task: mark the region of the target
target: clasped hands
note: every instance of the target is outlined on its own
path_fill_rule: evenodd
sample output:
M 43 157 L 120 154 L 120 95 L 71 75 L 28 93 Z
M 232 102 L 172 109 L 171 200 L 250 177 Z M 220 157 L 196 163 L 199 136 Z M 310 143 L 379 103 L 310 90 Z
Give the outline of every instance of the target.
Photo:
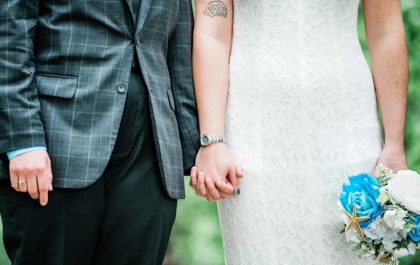
M 224 143 L 215 143 L 206 147 L 201 147 L 197 155 L 195 166 L 191 170 L 190 186 L 195 190 L 198 196 L 206 197 L 208 201 L 215 201 L 220 199 L 224 199 L 231 195 L 240 194 L 240 179 L 244 176 L 242 168 L 236 164 L 236 161 Z
M 243 177 L 243 171 L 236 163 L 232 155 L 224 143 L 216 143 L 200 149 L 196 159 L 196 163 L 191 172 L 190 186 L 196 190 L 197 195 L 205 197 L 210 201 L 214 201 L 226 198 L 231 195 L 239 194 L 239 179 Z M 11 186 L 18 192 L 28 193 L 34 199 L 39 201 L 41 205 L 45 206 L 48 202 L 48 193 L 53 190 L 52 183 L 52 175 L 50 158 L 45 150 L 39 150 L 21 154 L 10 160 L 10 176 Z

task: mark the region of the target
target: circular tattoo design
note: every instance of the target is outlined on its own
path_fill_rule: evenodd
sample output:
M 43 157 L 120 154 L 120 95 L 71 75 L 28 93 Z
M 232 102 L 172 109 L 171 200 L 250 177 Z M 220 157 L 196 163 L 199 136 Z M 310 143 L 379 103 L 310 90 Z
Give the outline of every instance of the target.
M 204 10 L 204 14 L 212 17 L 217 16 L 223 17 L 227 17 L 228 13 L 228 11 L 227 7 L 222 1 L 218 0 L 214 0 L 214 1 L 209 2 L 205 11 Z

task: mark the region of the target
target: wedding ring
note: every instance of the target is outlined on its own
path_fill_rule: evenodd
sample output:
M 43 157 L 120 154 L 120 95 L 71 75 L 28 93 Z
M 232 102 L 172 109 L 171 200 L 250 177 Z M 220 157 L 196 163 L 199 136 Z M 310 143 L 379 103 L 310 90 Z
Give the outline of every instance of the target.
M 24 179 L 20 179 L 18 182 L 19 185 L 25 185 L 26 184 L 26 180 Z

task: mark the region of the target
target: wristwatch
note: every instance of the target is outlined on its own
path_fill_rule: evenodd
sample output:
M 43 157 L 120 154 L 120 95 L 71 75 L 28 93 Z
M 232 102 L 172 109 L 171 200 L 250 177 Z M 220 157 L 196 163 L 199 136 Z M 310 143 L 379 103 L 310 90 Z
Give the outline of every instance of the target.
M 208 146 L 213 143 L 218 143 L 222 142 L 224 143 L 226 142 L 224 136 L 217 136 L 205 134 L 204 134 L 200 136 L 200 143 L 202 147 Z

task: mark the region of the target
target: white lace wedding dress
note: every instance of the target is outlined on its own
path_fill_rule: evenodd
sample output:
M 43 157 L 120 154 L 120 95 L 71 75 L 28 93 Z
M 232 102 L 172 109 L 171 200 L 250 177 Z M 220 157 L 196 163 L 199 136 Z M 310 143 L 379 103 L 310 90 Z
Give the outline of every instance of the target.
M 343 234 L 339 233 L 343 227 L 337 202 L 343 180 L 349 175 L 372 170 L 381 151 L 380 128 L 378 120 L 374 86 L 370 70 L 360 47 L 357 30 L 359 0 L 234 0 L 234 36 L 230 67 L 230 83 L 227 115 L 226 134 L 229 146 L 239 163 L 245 170 L 245 177 L 241 185 L 241 195 L 219 202 L 218 206 L 223 236 L 227 265 L 362 265 L 377 264 L 367 259 L 361 259 L 352 251 Z

